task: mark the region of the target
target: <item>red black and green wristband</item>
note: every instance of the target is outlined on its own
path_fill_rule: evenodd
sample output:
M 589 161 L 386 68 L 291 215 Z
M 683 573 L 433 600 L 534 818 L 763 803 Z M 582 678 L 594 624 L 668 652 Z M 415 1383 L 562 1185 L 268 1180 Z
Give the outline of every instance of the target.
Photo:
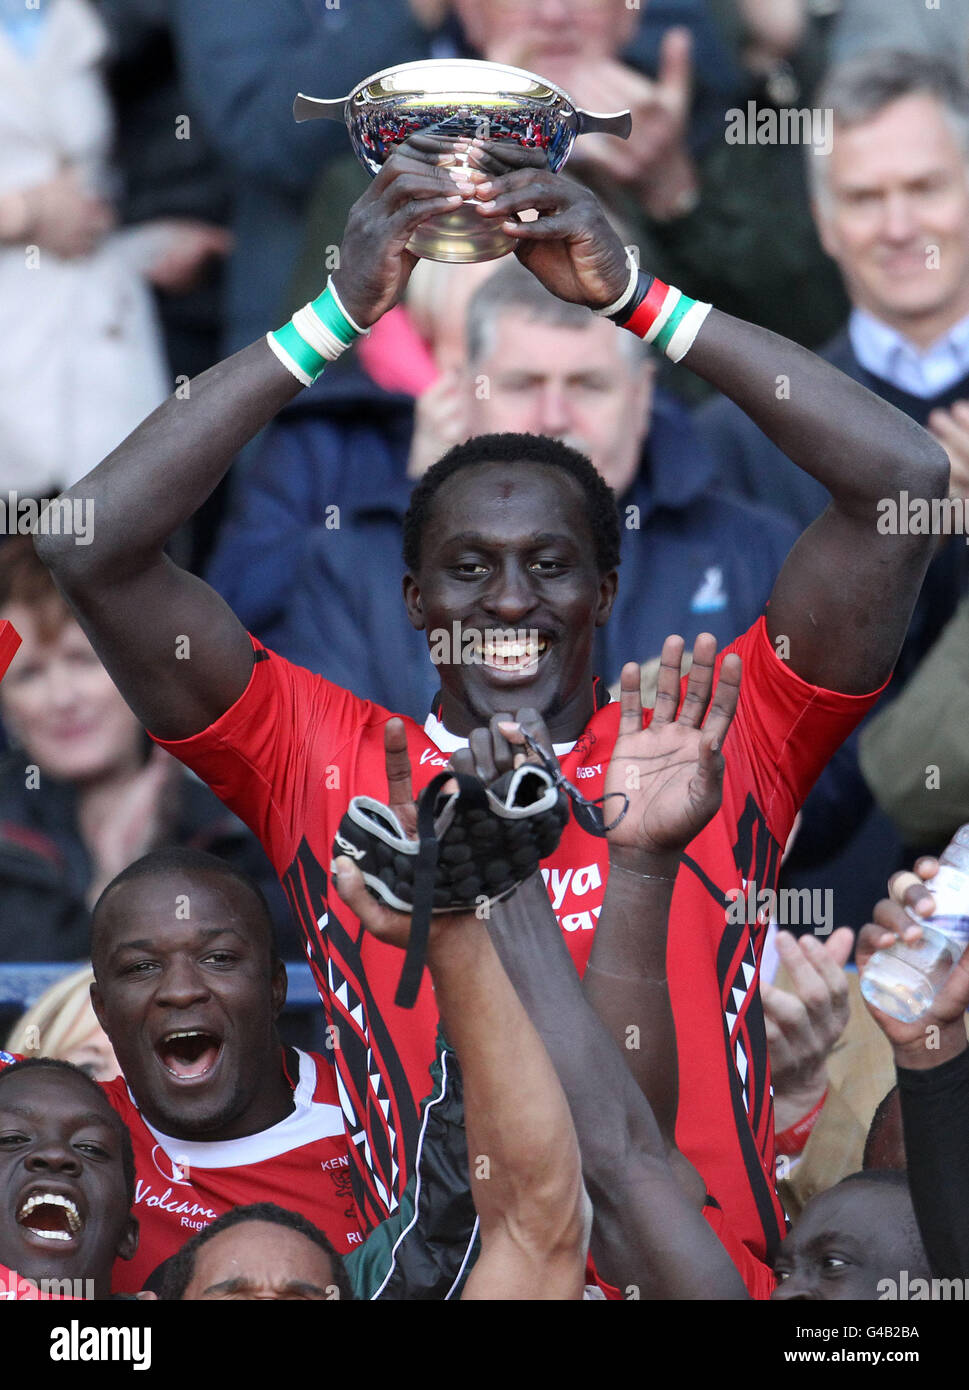
M 594 312 L 606 317 L 662 351 L 674 362 L 679 362 L 690 349 L 712 306 L 708 303 L 697 302 L 648 273 L 637 269 L 630 254 L 631 277 L 625 293 L 615 303 Z

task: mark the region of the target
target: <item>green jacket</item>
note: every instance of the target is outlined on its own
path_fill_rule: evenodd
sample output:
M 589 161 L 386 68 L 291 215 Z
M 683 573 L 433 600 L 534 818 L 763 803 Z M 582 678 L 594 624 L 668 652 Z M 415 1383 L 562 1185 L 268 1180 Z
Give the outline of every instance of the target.
M 880 805 L 897 825 L 907 844 L 918 852 L 940 852 L 958 826 L 969 820 L 969 596 L 963 598 L 955 613 L 900 694 L 868 723 L 860 738 L 861 768 Z

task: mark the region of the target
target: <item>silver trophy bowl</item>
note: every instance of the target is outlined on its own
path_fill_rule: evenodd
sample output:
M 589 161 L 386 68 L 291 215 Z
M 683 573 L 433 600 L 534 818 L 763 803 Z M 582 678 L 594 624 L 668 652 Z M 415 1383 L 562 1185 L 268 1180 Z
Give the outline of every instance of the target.
M 293 106 L 297 122 L 321 117 L 346 121 L 355 155 L 374 176 L 395 147 L 419 130 L 429 128 L 453 136 L 515 141 L 524 147 L 544 149 L 550 170 L 562 169 L 578 135 L 589 132 L 607 133 L 627 139 L 631 128 L 630 111 L 602 115 L 582 110 L 559 87 L 530 72 L 501 64 L 472 60 L 447 59 L 407 63 L 388 68 L 364 80 L 346 97 L 327 100 L 298 94 Z M 416 256 L 444 262 L 468 263 L 497 259 L 512 250 L 516 242 L 468 206 L 432 218 L 418 228 L 408 247 Z

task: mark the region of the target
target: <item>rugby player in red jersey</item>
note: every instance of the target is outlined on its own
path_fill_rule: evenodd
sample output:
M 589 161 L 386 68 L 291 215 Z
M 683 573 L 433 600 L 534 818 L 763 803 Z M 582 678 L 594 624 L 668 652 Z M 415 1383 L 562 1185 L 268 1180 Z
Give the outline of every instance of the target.
M 132 1136 L 136 1172 L 131 1201 L 142 1232 L 136 1252 L 116 1261 L 114 1290 L 136 1293 L 182 1244 L 233 1206 L 267 1200 L 298 1211 L 323 1228 L 341 1255 L 362 1242 L 350 1188 L 347 1146 L 332 1062 L 325 1056 L 282 1046 L 275 1023 L 286 997 L 286 972 L 276 953 L 268 909 L 256 885 L 212 855 L 180 848 L 156 851 L 136 861 L 105 888 L 92 917 L 93 1004 L 122 1068 L 122 1076 L 101 1087 Z
M 96 504 L 92 545 L 51 534 L 36 541 L 107 669 L 153 736 L 200 775 L 260 837 L 303 926 L 327 1015 L 341 1036 L 336 1058 L 361 1225 L 366 1230 L 396 1209 L 419 1148 L 418 1108 L 433 1047 L 436 1011 L 428 982 L 411 1013 L 393 1005 L 400 960 L 333 897 L 328 871 L 335 828 L 353 794 L 385 795 L 383 735 L 390 714 L 266 652 L 208 586 L 171 563 L 164 544 L 210 494 L 240 448 L 310 381 L 323 356 L 293 324 L 216 366 L 164 405 L 71 492 Z M 750 881 L 771 889 L 795 814 L 828 757 L 873 704 L 892 669 L 934 544 L 931 536 L 879 534 L 877 502 L 901 491 L 931 499 L 947 494 L 948 464 L 942 449 L 911 421 L 811 354 L 764 330 L 712 310 L 699 323 L 676 293 L 645 277 L 632 326 L 649 336 L 661 321 L 665 349 L 741 406 L 771 440 L 831 492 L 832 504 L 791 551 L 764 617 L 730 646 L 744 661 L 745 680 L 725 757 L 723 808 L 689 846 L 672 900 L 668 953 L 670 994 L 680 1045 L 677 1141 L 738 1237 L 758 1259 L 770 1258 L 785 1226 L 773 1182 L 773 1123 L 766 1041 L 757 984 L 763 925 L 725 921 L 728 893 Z M 500 435 L 462 445 L 418 484 L 407 527 L 405 601 L 409 619 L 439 647 L 440 633 L 458 635 L 438 667 L 443 691 L 425 728 L 406 720 L 401 728 L 420 787 L 493 714 L 531 705 L 544 717 L 566 776 L 599 795 L 618 729 L 619 707 L 603 704 L 590 662 L 594 629 L 607 621 L 617 585 L 618 518 L 588 462 L 552 440 Z M 470 172 L 433 138 L 419 135 L 395 152 L 351 211 L 336 271 L 307 332 L 326 348 L 370 325 L 398 301 L 415 262 L 406 244 L 419 223 L 466 200 L 516 238 L 521 260 L 552 293 L 596 309 L 610 310 L 631 290 L 627 254 L 590 192 L 536 165 L 540 152 L 474 145 Z M 549 896 L 579 972 L 584 971 L 609 880 L 612 849 L 572 821 L 544 868 Z

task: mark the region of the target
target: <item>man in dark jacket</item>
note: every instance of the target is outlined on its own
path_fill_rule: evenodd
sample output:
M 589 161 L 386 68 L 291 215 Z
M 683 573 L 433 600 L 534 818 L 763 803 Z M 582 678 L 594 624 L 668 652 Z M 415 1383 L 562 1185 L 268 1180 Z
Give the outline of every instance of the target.
M 819 355 L 934 433 L 950 454 L 953 484 L 968 474 L 969 433 L 962 415 L 969 398 L 969 94 L 963 78 L 933 57 L 885 51 L 868 54 L 831 73 L 817 104 L 834 112 L 835 136 L 831 156 L 810 162 L 815 175 L 815 214 L 825 247 L 839 265 L 853 308 L 846 327 Z M 872 795 L 859 769 L 854 739 L 840 750 L 805 807 L 801 842 L 792 853 L 790 867 L 835 888 L 838 917 L 860 926 L 889 873 L 902 865 L 906 856 L 886 816 L 872 809 Z M 804 528 L 824 510 L 830 499 L 826 490 L 796 467 L 728 400 L 719 397 L 696 412 L 697 429 L 716 457 L 720 483 L 743 497 L 779 508 Z M 939 637 L 969 584 L 969 551 L 959 540 L 948 540 L 931 563 L 890 688 L 897 693 Z M 857 832 L 846 852 L 830 859 Z

